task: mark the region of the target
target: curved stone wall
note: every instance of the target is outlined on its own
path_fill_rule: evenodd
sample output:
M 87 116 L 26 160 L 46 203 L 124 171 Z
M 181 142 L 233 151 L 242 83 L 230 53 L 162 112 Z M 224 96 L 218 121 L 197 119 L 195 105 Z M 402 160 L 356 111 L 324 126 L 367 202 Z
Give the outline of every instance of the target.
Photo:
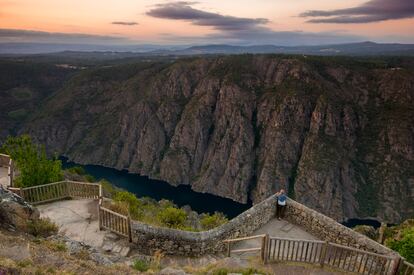
M 160 250 L 168 254 L 195 256 L 223 251 L 225 247 L 221 240 L 252 235 L 257 230 L 274 218 L 276 209 L 275 204 L 276 200 L 275 196 L 272 196 L 260 203 L 255 205 L 227 223 L 221 226 L 211 230 L 202 232 L 191 232 L 153 226 L 135 221 L 132 221 L 132 240 L 145 252 L 151 254 L 157 250 Z M 362 249 L 380 254 L 391 255 L 397 255 L 395 252 L 361 234 L 358 233 L 338 223 L 334 220 L 293 200 L 288 199 L 288 205 L 286 215 L 287 220 L 301 227 L 305 230 L 322 240 Z
M 291 199 L 288 199 L 288 207 L 286 213 L 286 218 L 291 222 L 300 226 L 305 230 L 322 240 L 340 244 L 385 255 L 398 255 L 394 251 L 363 235 L 314 210 L 303 205 Z
M 157 250 L 161 250 L 167 254 L 184 255 L 189 255 L 193 256 L 222 251 L 225 247 L 221 241 L 230 238 L 234 238 L 248 236 L 268 222 L 275 216 L 275 197 L 273 196 L 260 203 L 255 205 L 227 223 L 221 226 L 208 231 L 198 232 L 191 232 L 158 227 L 153 226 L 135 221 L 132 221 L 132 236 L 133 242 L 148 253 L 152 253 Z

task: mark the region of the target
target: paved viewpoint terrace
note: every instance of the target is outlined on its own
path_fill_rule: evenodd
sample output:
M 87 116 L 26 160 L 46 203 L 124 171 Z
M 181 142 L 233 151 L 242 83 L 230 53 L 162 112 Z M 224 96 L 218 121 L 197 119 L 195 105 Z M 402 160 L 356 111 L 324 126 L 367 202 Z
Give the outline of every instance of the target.
M 59 232 L 65 235 L 71 239 L 105 251 L 111 251 L 126 256 L 129 251 L 128 241 L 106 230 L 99 230 L 98 211 L 98 203 L 96 200 L 86 199 L 79 199 L 75 200 L 68 200 L 58 201 L 51 203 L 39 205 L 36 207 L 40 210 L 41 217 L 48 217 L 59 226 Z
M 47 217 L 59 225 L 60 231 L 72 239 L 83 242 L 91 246 L 99 248 L 108 247 L 108 235 L 113 235 L 107 231 L 100 231 L 99 228 L 97 212 L 97 200 L 81 199 L 83 200 L 73 200 L 59 201 L 37 206 L 40 212 L 42 217 Z M 253 233 L 253 235 L 268 234 L 274 237 L 297 239 L 316 240 L 318 239 L 300 227 L 284 220 L 273 219 L 265 225 Z M 261 240 L 255 239 L 238 243 L 235 247 L 239 249 L 258 247 L 261 245 Z

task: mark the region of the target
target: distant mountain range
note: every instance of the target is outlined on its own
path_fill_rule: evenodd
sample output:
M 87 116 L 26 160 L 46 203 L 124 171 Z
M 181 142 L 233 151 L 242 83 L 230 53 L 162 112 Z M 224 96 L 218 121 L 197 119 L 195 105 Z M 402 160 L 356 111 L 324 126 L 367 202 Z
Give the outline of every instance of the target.
M 187 55 L 216 54 L 220 54 L 265 53 L 305 54 L 316 55 L 414 55 L 414 44 L 382 44 L 371 42 L 362 42 L 360 43 L 341 44 L 333 45 L 307 46 L 285 46 L 265 45 L 243 46 L 219 45 L 215 45 L 195 46 L 184 49 L 171 51 L 166 51 L 164 50 L 151 52 L 153 53 L 162 54 Z
M 307 46 L 287 46 L 265 45 L 242 46 L 226 45 L 177 46 L 143 45 L 96 45 L 74 44 L 53 44 L 31 43 L 0 43 L 0 54 L 6 55 L 13 54 L 23 55 L 28 54 L 46 54 L 51 53 L 65 55 L 85 55 L 86 52 L 92 52 L 96 55 L 108 56 L 109 55 L 113 58 L 130 56 L 165 56 L 169 55 L 173 56 L 194 55 L 220 54 L 267 53 L 299 54 L 318 55 L 348 55 L 352 56 L 373 55 L 414 55 L 414 44 L 402 44 L 394 43 L 390 44 L 369 42 L 329 45 Z

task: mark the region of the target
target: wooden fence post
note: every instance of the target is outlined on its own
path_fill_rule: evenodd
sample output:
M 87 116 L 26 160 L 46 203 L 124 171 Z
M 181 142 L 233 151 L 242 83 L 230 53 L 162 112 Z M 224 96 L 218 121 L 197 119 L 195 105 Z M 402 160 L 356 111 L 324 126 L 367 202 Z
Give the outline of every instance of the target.
M 402 261 L 401 257 L 398 256 L 397 255 L 393 261 L 393 264 L 390 275 L 397 275 L 399 272 L 400 266 Z
M 329 242 L 327 241 L 325 241 L 324 246 L 323 244 L 320 258 L 320 264 L 322 268 L 324 265 L 325 260 L 326 258 L 329 245 Z
M 102 228 L 102 224 L 101 213 L 101 204 L 102 198 L 99 198 L 98 203 L 98 217 L 99 229 L 101 232 Z
M 267 240 L 266 235 L 262 237 L 261 252 L 261 259 L 263 263 L 266 263 L 266 242 Z
M 265 241 L 264 248 L 264 259 L 263 261 L 265 265 L 268 261 L 268 257 L 269 243 L 270 239 L 268 234 L 266 234 L 264 238 L 264 243 Z
M 14 164 L 12 160 L 13 159 L 10 159 L 9 166 L 9 183 L 10 187 L 13 187 L 14 175 Z
M 231 253 L 231 242 L 227 242 L 227 257 L 230 257 Z
M 128 214 L 127 220 L 128 226 L 128 232 L 129 242 L 132 242 L 132 232 L 131 219 L 129 213 Z

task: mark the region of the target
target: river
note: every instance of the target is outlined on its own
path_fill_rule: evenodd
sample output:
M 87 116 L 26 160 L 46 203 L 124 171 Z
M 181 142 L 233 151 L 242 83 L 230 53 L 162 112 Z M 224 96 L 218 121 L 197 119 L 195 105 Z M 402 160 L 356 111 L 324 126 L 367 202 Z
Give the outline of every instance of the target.
M 149 197 L 158 200 L 165 199 L 170 200 L 180 207 L 188 205 L 195 211 L 199 213 L 207 213 L 222 212 L 230 219 L 235 217 L 252 206 L 250 204 L 242 204 L 232 200 L 209 194 L 196 192 L 191 189 L 189 185 L 182 185 L 175 187 L 164 181 L 150 179 L 146 176 L 142 176 L 138 174 L 132 174 L 125 171 L 121 171 L 111 168 L 95 165 L 82 165 L 67 161 L 68 159 L 61 157 L 63 168 L 69 168 L 75 166 L 80 166 L 84 168 L 87 173 L 93 176 L 98 180 L 102 179 L 106 179 L 114 185 L 118 187 L 133 193 L 138 197 Z M 357 225 L 370 225 L 377 229 L 380 225 L 380 222 L 373 219 L 349 219 L 341 224 L 351 228 Z
M 251 204 L 242 204 L 229 199 L 216 196 L 209 194 L 196 192 L 191 190 L 190 186 L 182 185 L 175 187 L 163 181 L 155 180 L 149 178 L 138 174 L 132 174 L 125 171 L 121 171 L 114 169 L 96 165 L 80 165 L 72 162 L 68 162 L 65 158 L 61 158 L 62 162 L 63 168 L 69 168 L 75 166 L 80 166 L 84 168 L 87 173 L 93 176 L 98 180 L 103 179 L 107 180 L 117 187 L 121 188 L 135 194 L 138 197 L 149 197 L 158 200 L 165 199 L 170 200 L 180 207 L 188 205 L 195 211 L 199 213 L 206 213 L 223 212 L 229 219 L 233 218 L 251 207 Z

